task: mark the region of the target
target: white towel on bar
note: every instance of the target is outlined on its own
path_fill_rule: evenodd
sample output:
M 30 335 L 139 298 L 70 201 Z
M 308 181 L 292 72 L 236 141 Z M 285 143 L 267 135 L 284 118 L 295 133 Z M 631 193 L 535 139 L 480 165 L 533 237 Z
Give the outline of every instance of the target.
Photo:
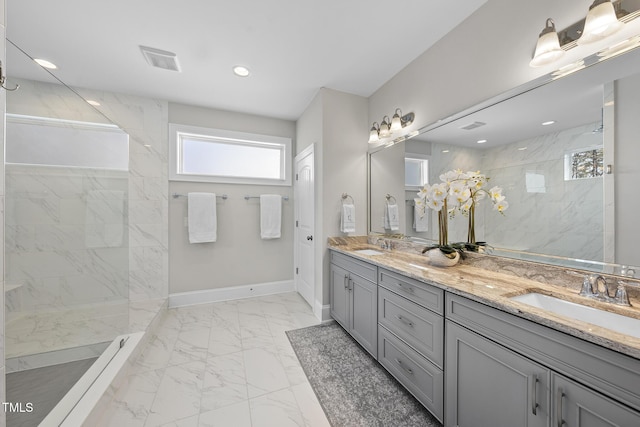
M 340 229 L 342 233 L 350 233 L 356 231 L 355 226 L 356 228 L 355 215 L 355 206 L 352 204 L 342 204 L 341 218 Z
M 282 196 L 266 194 L 260 196 L 260 215 L 261 237 L 263 239 L 276 239 L 281 237 L 282 198 Z
M 428 231 L 428 215 L 426 211 L 420 206 L 415 203 L 413 208 L 414 216 L 413 227 L 416 232 L 424 232 Z M 416 199 L 419 200 L 421 199 Z
M 124 206 L 125 192 L 118 190 L 90 190 L 87 196 L 85 215 L 85 244 L 87 248 L 114 247 L 119 247 L 123 245 L 125 209 Z
M 385 228 L 394 231 L 399 229 L 399 210 L 397 204 L 387 204 L 385 211 Z
M 216 242 L 217 238 L 217 224 L 216 201 L 216 194 L 212 193 L 203 193 L 193 192 L 187 194 L 188 200 L 188 231 L 190 243 L 197 243 Z

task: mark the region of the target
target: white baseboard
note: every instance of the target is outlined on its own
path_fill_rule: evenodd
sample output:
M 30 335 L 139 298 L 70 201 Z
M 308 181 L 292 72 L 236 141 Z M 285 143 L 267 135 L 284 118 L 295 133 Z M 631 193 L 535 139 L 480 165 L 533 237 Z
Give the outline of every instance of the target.
M 285 280 L 287 281 L 272 282 L 215 289 L 169 294 L 169 308 L 232 300 L 273 294 L 291 292 L 295 291 L 294 280 Z
M 330 305 L 322 305 L 319 301 L 315 301 L 314 312 L 314 314 L 319 320 L 324 321 L 331 319 L 330 314 Z

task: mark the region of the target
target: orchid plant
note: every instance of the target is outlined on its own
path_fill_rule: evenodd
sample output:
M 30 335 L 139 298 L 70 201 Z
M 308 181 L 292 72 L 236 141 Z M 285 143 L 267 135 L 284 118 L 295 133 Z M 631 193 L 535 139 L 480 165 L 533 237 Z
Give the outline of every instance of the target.
M 481 200 L 488 197 L 493 204 L 493 209 L 502 214 L 507 210 L 509 205 L 502 193 L 502 188 L 495 186 L 487 190 L 489 178 L 478 171 L 472 171 L 466 172 L 459 169 L 446 172 L 439 177 L 441 182 L 433 185 L 426 184 L 418 193 L 418 197 L 414 200 L 416 204 L 424 214 L 428 208 L 438 212 L 439 234 L 439 244 L 425 248 L 424 252 L 438 247 L 443 253 L 455 255 L 454 251 L 461 252 L 467 245 L 458 243 L 450 245 L 448 241 L 448 218 L 452 218 L 459 212 L 468 217 L 468 229 L 467 244 L 474 248 L 477 244 L 475 234 L 475 213 L 476 207 Z

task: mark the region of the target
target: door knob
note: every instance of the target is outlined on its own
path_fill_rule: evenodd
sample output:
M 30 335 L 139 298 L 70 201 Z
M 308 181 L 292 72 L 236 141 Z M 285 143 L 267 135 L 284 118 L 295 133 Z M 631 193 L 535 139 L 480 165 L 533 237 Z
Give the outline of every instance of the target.
M 313 240 L 313 236 L 311 235 L 310 235 L 305 238 L 309 241 L 312 241 Z

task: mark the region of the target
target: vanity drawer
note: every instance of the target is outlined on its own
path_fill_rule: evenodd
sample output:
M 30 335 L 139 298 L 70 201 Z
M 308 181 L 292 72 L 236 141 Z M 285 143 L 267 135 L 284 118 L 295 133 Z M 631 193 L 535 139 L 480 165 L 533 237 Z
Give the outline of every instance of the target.
M 378 284 L 414 302 L 442 315 L 444 311 L 444 291 L 433 286 L 424 283 L 381 268 L 379 271 L 379 279 Z
M 358 275 L 363 278 L 375 283 L 377 274 L 377 267 L 364 261 L 336 252 L 331 251 L 331 260 L 330 262 L 343 268 L 350 272 Z
M 443 356 L 444 318 L 384 288 L 379 288 L 378 295 L 378 322 L 411 346 L 421 354 L 439 367 L 443 367 Z
M 443 421 L 443 371 L 431 363 L 383 327 L 378 327 L 378 361 L 383 366 L 433 414 L 438 420 Z

